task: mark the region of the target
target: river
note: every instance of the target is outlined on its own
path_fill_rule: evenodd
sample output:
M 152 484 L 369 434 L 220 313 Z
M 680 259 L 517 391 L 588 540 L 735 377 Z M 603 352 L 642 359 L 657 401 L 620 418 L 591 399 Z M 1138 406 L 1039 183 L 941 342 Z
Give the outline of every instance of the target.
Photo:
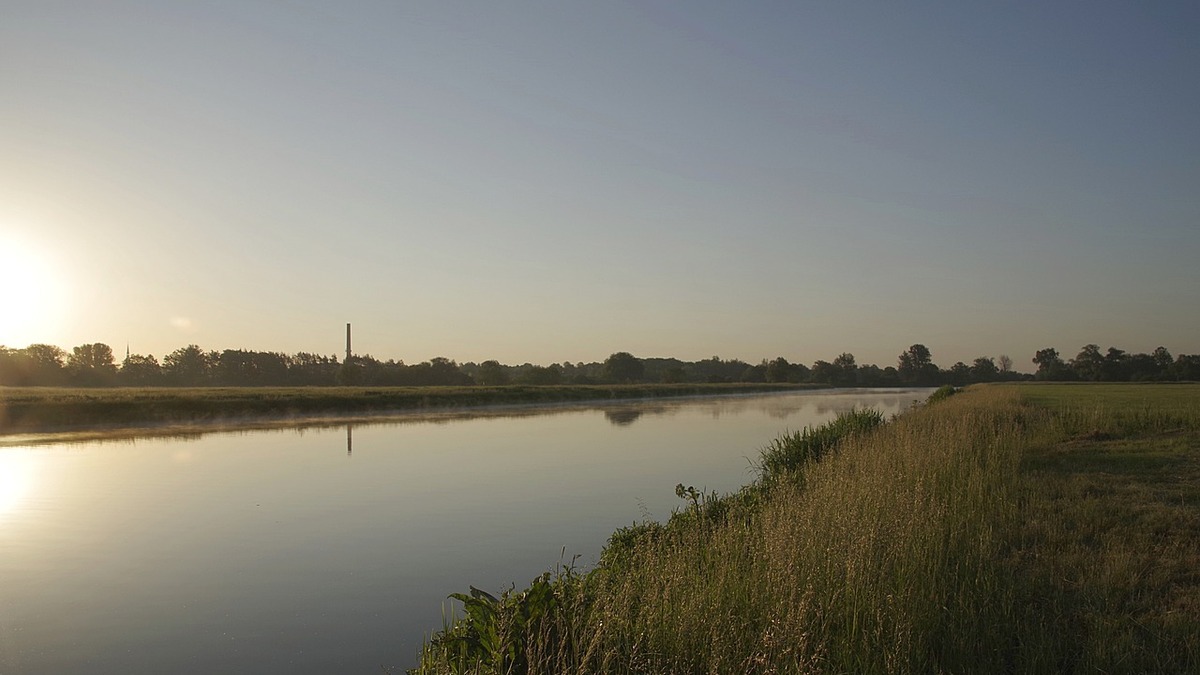
M 494 592 L 529 581 L 563 561 L 589 567 L 614 529 L 645 519 L 665 520 L 680 503 L 673 488 L 678 483 L 725 493 L 753 480 L 757 453 L 780 433 L 820 423 L 851 407 L 874 407 L 891 416 L 928 395 L 928 390 L 865 390 L 861 389 L 491 410 L 437 415 L 410 415 L 378 423 L 75 443 L 29 441 L 0 449 L 0 673 L 377 673 L 411 666 L 423 638 L 441 627 L 448 593 L 466 591 L 471 584 Z

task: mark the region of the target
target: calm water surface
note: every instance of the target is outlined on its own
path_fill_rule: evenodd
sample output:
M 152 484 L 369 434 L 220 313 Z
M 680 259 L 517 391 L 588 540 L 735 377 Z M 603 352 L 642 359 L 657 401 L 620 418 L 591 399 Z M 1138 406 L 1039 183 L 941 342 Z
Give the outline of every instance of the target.
M 520 588 L 564 558 L 590 566 L 615 528 L 649 518 L 664 521 L 680 503 L 673 490 L 677 483 L 730 492 L 753 479 L 751 462 L 771 439 L 858 405 L 895 413 L 929 394 L 924 390 L 845 390 L 839 391 L 509 410 L 483 415 L 419 417 L 378 424 L 73 444 L 35 444 L 0 447 L 0 673 L 373 673 L 412 666 L 422 638 L 440 627 L 446 594 L 475 586 L 498 592 L 515 582 Z

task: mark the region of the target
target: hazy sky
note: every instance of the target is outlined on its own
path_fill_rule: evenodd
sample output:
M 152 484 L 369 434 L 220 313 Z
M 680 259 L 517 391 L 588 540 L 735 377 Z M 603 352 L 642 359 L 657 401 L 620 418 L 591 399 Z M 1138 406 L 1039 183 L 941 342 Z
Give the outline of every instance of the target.
M 1005 353 L 1024 371 L 1037 348 L 1055 346 L 1068 358 L 1089 342 L 1136 351 L 1200 353 L 1200 5 L 1194 2 L 446 2 L 0 1 L 0 345 L 54 344 L 66 348 L 93 341 L 160 357 L 182 345 L 333 354 L 343 350 L 345 322 L 353 322 L 356 352 L 413 363 L 434 357 L 511 363 L 601 360 L 618 349 L 646 357 L 830 360 L 845 350 L 884 367 L 913 342 L 925 343 L 940 366 Z

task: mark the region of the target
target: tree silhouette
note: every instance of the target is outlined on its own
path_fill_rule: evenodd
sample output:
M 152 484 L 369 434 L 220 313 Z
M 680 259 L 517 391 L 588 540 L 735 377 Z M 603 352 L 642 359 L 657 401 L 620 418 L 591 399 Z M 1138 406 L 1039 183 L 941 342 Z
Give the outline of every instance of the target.
M 160 384 L 162 377 L 162 369 L 156 358 L 151 355 L 147 356 L 135 354 L 130 354 L 123 360 L 118 376 L 119 381 L 123 384 L 137 386 L 147 386 Z
M 991 357 L 982 356 L 975 359 L 970 369 L 970 373 L 972 381 L 977 382 L 988 382 L 996 380 L 1000 371 Z
M 1100 352 L 1097 344 L 1089 344 L 1084 346 L 1069 365 L 1079 379 L 1090 381 L 1100 380 L 1102 368 L 1104 364 L 1104 357 Z
M 1053 348 L 1044 348 L 1036 352 L 1032 360 L 1038 367 L 1035 376 L 1037 379 L 1044 380 L 1061 379 L 1066 374 L 1067 370 L 1066 365 L 1061 358 L 1058 351 Z
M 68 358 L 67 369 L 75 383 L 87 386 L 93 386 L 111 384 L 115 381 L 116 367 L 112 349 L 107 344 L 99 343 L 76 346 Z
M 628 383 L 639 381 L 644 376 L 644 363 L 628 352 L 618 352 L 610 355 L 603 365 L 604 377 L 611 382 Z
M 479 378 L 480 384 L 490 386 L 504 385 L 509 383 L 509 378 L 508 373 L 502 365 L 497 360 L 488 360 L 480 364 L 479 371 Z
M 832 363 L 822 360 L 817 360 L 813 365 L 810 371 L 810 381 L 821 384 L 834 384 L 837 380 L 840 374 L 840 369 Z
M 835 383 L 842 386 L 850 386 L 856 384 L 858 367 L 854 355 L 845 351 L 833 360 L 832 364 L 837 370 Z
M 56 346 L 41 344 L 33 344 L 23 349 L 11 349 L 0 347 L 0 384 L 13 386 L 46 385 L 58 385 L 63 383 L 65 371 L 64 366 L 65 352 Z
M 548 367 L 538 366 L 532 366 L 521 375 L 520 380 L 522 384 L 539 385 L 554 385 L 561 384 L 564 380 L 562 369 L 558 364 L 552 364 Z
M 190 344 L 165 356 L 163 360 L 163 368 L 164 374 L 172 383 L 185 386 L 200 386 L 210 383 L 212 367 L 215 361 L 215 355 L 203 351 L 198 345 Z
M 766 382 L 781 383 L 790 381 L 792 370 L 791 365 L 787 360 L 782 357 L 779 357 L 767 363 L 764 375 Z
M 906 351 L 898 356 L 898 371 L 903 382 L 913 384 L 930 384 L 935 381 L 938 370 L 936 366 L 932 363 L 931 352 L 925 345 L 917 343 L 913 345 Z

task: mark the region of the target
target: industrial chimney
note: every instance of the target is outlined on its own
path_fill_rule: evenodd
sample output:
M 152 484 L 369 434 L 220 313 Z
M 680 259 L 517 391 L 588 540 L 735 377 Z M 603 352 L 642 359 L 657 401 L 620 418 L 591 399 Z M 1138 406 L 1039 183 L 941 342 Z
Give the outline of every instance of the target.
M 352 350 L 351 349 L 351 324 L 347 322 L 346 327 L 346 358 L 345 362 L 348 363 L 351 359 Z

